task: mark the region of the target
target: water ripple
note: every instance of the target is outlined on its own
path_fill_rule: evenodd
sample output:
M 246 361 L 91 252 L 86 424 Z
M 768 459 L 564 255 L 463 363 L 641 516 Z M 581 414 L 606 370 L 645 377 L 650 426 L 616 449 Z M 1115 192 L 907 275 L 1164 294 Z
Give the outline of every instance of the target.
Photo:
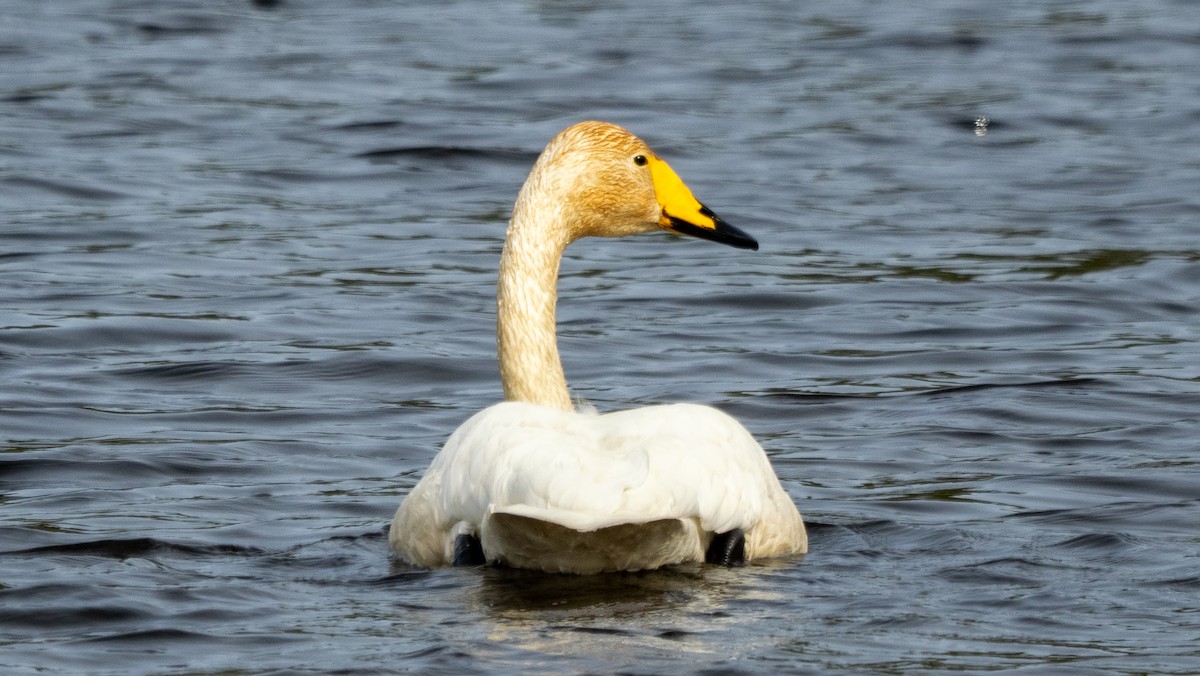
M 1200 421 L 1200 274 L 1195 33 L 1170 1 L 1088 3 L 1087 8 L 1004 3 L 802 5 L 770 2 L 663 8 L 633 3 L 225 3 L 8 3 L 0 95 L 6 106 L 0 232 L 0 557 L 4 668 L 15 673 L 276 671 L 599 672 L 959 673 L 966 672 L 1195 673 L 1196 424 Z M 502 396 L 494 356 L 495 273 L 509 210 L 530 164 L 553 133 L 579 118 L 613 119 L 641 133 L 711 208 L 761 240 L 756 254 L 662 234 L 573 244 L 561 266 L 560 346 L 573 392 L 604 411 L 682 399 L 712 404 L 739 417 L 762 443 L 811 527 L 808 556 L 729 570 L 701 566 L 584 579 L 497 569 L 416 570 L 387 560 L 388 517 L 456 425 Z

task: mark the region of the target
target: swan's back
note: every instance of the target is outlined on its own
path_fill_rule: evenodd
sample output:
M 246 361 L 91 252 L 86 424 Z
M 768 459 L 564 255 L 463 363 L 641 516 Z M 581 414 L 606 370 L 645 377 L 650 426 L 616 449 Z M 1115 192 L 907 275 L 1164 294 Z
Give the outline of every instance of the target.
M 486 559 L 522 567 L 567 572 L 646 569 L 684 561 L 702 561 L 711 535 L 741 529 L 745 532 L 747 559 L 803 551 L 803 525 L 793 504 L 780 487 L 762 450 L 739 423 L 713 408 L 688 404 L 655 406 L 602 415 L 567 412 L 522 402 L 505 402 L 479 412 L 451 437 L 422 482 L 430 495 L 413 494 L 397 514 L 392 533 L 394 550 L 398 539 L 408 538 L 401 548 L 428 552 L 413 563 L 430 566 L 450 564 L 456 536 L 477 526 Z M 419 520 L 406 513 L 406 508 L 420 511 Z

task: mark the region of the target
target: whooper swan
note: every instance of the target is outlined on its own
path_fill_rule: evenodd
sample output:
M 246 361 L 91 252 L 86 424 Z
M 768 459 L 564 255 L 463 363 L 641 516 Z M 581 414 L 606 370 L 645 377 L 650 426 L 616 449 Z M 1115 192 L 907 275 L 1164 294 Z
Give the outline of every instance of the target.
M 659 405 L 601 415 L 574 410 L 557 349 L 555 314 L 559 262 L 566 245 L 585 236 L 617 237 L 664 229 L 745 249 L 757 249 L 757 241 L 703 207 L 672 169 L 636 136 L 613 124 L 583 121 L 559 133 L 541 153 L 517 198 L 502 253 L 498 285 L 498 353 L 505 400 L 474 415 L 453 434 L 396 513 L 389 534 L 394 557 L 418 566 L 495 563 L 550 572 L 589 573 L 650 569 L 677 563 L 706 561 L 734 566 L 750 559 L 804 553 L 807 548 L 806 532 L 798 510 L 782 488 L 763 450 L 737 421 L 714 408 L 691 404 Z

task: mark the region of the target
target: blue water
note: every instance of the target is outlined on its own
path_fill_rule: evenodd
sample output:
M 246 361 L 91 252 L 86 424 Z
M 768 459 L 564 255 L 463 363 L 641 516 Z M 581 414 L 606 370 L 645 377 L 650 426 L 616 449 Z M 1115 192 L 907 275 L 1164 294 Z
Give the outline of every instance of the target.
M 0 45 L 0 669 L 7 673 L 528 672 L 943 673 L 1200 673 L 1200 466 L 1200 19 L 1187 1 L 844 3 L 577 3 L 78 0 L 6 3 Z M 494 360 L 494 278 L 508 210 L 537 152 L 561 127 L 592 117 L 621 123 L 651 142 L 708 206 L 761 241 L 757 254 L 663 235 L 575 244 L 564 262 L 559 311 L 561 347 L 573 392 L 604 410 L 680 399 L 713 404 L 737 416 L 761 441 L 811 527 L 809 555 L 737 569 L 703 567 L 581 578 L 492 569 L 417 570 L 389 562 L 385 533 L 391 514 L 454 427 L 501 396 Z

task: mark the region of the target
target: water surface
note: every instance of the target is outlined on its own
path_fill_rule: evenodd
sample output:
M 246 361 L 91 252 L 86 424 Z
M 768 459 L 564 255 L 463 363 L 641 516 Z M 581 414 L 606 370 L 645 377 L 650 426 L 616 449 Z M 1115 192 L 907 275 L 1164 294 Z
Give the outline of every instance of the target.
M 1196 329 L 1200 298 L 1200 25 L 1187 2 L 843 3 L 836 6 L 571 3 L 201 2 L 94 1 L 10 4 L 0 42 L 0 385 L 0 666 L 7 672 L 596 672 L 949 673 L 953 672 L 1188 673 L 1200 671 L 1196 521 L 1200 518 L 1200 351 Z M 419 571 L 387 560 L 386 523 L 449 433 L 472 413 L 500 399 L 493 338 L 495 272 L 507 213 L 534 157 L 557 130 L 589 117 L 619 122 L 649 140 L 712 209 L 761 240 L 758 254 L 663 235 L 575 244 L 564 261 L 559 322 L 565 366 L 575 393 L 603 410 L 682 399 L 713 404 L 737 416 L 761 441 L 812 529 L 809 556 L 731 570 L 701 566 L 579 579 L 491 569 Z

